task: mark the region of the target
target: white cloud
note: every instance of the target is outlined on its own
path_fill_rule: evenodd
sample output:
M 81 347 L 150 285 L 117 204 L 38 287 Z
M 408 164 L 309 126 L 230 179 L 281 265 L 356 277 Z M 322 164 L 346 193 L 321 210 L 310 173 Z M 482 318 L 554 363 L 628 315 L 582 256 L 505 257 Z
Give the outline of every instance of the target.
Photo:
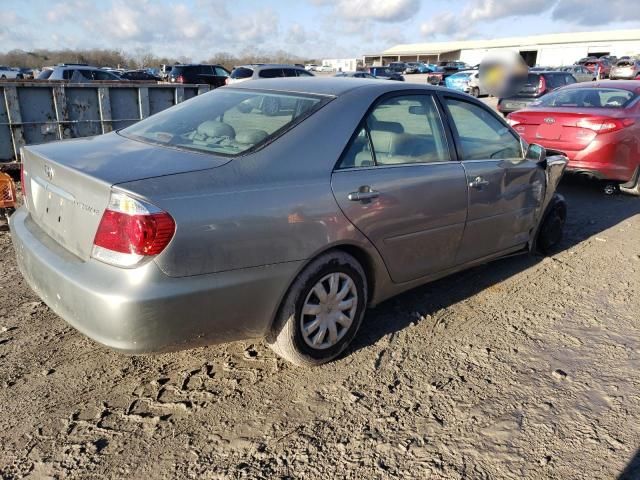
M 600 26 L 604 24 L 615 22 L 633 22 L 637 23 L 640 18 L 640 2 L 637 0 L 609 0 L 605 2 L 590 0 L 560 0 L 552 11 L 552 17 L 554 20 L 587 26 Z

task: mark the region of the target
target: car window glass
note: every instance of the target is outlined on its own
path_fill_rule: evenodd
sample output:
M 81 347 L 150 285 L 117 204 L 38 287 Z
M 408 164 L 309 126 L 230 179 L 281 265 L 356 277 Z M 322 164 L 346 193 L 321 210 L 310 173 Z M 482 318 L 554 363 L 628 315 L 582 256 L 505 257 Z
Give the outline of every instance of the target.
M 273 68 L 269 69 L 264 69 L 259 72 L 259 77 L 262 78 L 273 78 L 282 77 L 283 75 L 282 69 L 278 68 Z
M 282 69 L 284 78 L 285 77 L 296 77 L 296 73 L 295 69 L 285 68 L 283 69 Z
M 237 91 L 225 89 L 217 89 L 209 94 L 198 96 L 173 108 L 165 110 L 120 131 L 123 135 L 157 144 L 224 155 L 237 155 L 264 144 L 281 133 L 298 119 L 314 112 L 323 103 L 323 98 L 309 95 L 282 93 L 265 93 L 250 91 Z
M 229 76 L 228 72 L 224 69 L 216 66 L 215 68 L 214 66 L 215 75 L 220 76 L 227 77 Z
M 304 70 L 298 69 L 296 72 L 298 77 L 313 77 L 313 74 L 310 73 Z
M 374 160 L 370 145 L 370 140 L 366 129 L 363 124 L 345 152 L 338 167 L 339 169 L 350 168 L 355 168 L 370 167 L 374 165 Z
M 213 73 L 212 67 L 207 65 L 200 65 L 198 69 L 199 74 L 204 75 L 212 75 Z
M 507 159 L 522 159 L 521 143 L 507 126 L 492 114 L 480 106 L 451 98 L 447 98 L 446 103 L 450 118 L 457 132 L 461 149 L 462 160 Z
M 115 76 L 107 72 L 97 71 L 93 71 L 93 79 L 96 80 L 103 81 L 112 80 L 116 80 Z M 144 79 L 145 78 L 144 74 L 140 73 L 134 73 L 132 78 L 140 78 Z
M 240 68 L 235 68 L 232 72 L 230 76 L 233 79 L 244 79 L 252 77 L 253 73 L 253 70 L 248 68 L 242 67 L 238 67 Z
M 438 112 L 432 97 L 428 95 L 407 95 L 388 99 L 379 103 L 366 119 L 366 125 L 369 132 L 375 158 L 376 165 L 385 165 L 447 161 L 450 160 L 443 129 Z

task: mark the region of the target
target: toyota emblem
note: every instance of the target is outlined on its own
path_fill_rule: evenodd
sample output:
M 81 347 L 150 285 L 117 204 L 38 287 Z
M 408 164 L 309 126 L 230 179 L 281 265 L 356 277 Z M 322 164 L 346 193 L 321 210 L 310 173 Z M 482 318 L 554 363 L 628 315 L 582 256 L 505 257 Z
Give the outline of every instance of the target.
M 544 119 L 544 122 L 547 124 L 551 124 L 555 123 L 555 119 L 551 117 L 548 117 Z
M 45 173 L 47 177 L 50 181 L 54 178 L 55 173 L 53 168 L 51 166 L 47 165 L 44 166 Z

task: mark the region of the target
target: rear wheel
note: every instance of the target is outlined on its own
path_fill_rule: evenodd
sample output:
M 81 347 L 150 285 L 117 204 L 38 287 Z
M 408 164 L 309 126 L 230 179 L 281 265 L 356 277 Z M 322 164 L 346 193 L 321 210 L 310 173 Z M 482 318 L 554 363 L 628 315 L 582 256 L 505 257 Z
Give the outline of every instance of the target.
M 473 87 L 471 90 L 471 95 L 476 98 L 480 97 L 479 96 L 479 88 L 477 87 Z
M 292 285 L 283 301 L 273 327 L 266 340 L 270 347 L 279 355 L 290 362 L 300 366 L 313 366 L 322 364 L 334 359 L 343 352 L 355 335 L 362 321 L 367 303 L 367 281 L 363 268 L 355 258 L 341 251 L 334 251 L 322 255 L 312 262 L 301 272 Z

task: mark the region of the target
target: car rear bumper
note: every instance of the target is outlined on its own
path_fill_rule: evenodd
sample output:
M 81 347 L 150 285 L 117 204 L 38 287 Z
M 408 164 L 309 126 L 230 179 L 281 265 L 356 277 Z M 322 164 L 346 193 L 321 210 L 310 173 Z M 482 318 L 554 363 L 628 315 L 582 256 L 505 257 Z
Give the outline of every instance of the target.
M 23 206 L 10 219 L 10 226 L 19 268 L 28 284 L 53 311 L 85 335 L 109 347 L 129 353 L 145 353 L 177 350 L 210 344 L 264 336 L 275 313 L 280 300 L 301 262 L 290 262 L 260 267 L 235 270 L 212 274 L 176 278 L 165 276 L 153 261 L 135 269 L 122 269 L 91 260 L 84 262 L 66 251 L 45 234 L 30 218 Z

